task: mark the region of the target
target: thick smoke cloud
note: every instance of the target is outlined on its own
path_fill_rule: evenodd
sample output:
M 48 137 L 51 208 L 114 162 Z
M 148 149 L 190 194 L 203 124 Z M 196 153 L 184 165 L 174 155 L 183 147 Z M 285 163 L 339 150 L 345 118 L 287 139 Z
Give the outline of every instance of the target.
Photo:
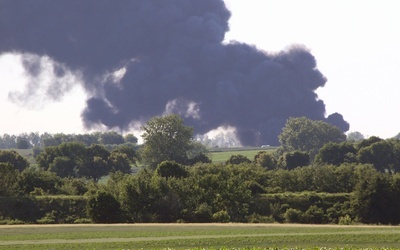
M 58 0 L 0 0 L 0 52 L 30 53 L 47 56 L 72 70 L 81 72 L 86 90 L 91 96 L 82 115 L 85 124 L 88 128 L 101 124 L 111 128 L 128 129 L 133 122 L 143 122 L 151 117 L 171 112 L 180 114 L 200 134 L 223 125 L 235 126 L 242 145 L 278 144 L 277 137 L 289 117 L 305 116 L 311 119 L 328 121 L 347 132 L 349 125 L 337 112 L 325 119 L 325 106 L 315 93 L 316 89 L 324 86 L 326 80 L 316 67 L 316 60 L 308 50 L 301 46 L 294 46 L 278 53 L 267 53 L 247 44 L 235 42 L 223 44 L 224 36 L 228 29 L 230 14 L 222 0 L 119 0 Z

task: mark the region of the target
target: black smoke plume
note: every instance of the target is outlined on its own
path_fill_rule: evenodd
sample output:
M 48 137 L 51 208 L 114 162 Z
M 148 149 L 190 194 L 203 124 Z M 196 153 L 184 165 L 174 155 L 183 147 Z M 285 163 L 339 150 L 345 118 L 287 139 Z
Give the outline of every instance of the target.
M 143 122 L 151 117 L 171 112 L 180 114 L 200 134 L 223 125 L 235 126 L 239 140 L 243 145 L 278 144 L 277 138 L 288 117 L 306 116 L 311 119 L 328 121 L 347 132 L 349 124 L 337 113 L 325 118 L 325 104 L 316 96 L 315 89 L 325 86 L 326 78 L 316 69 L 316 60 L 308 50 L 301 46 L 294 46 L 278 53 L 268 53 L 250 45 L 237 42 L 223 43 L 224 37 L 229 28 L 228 23 L 230 13 L 222 0 L 57 0 L 0 0 L 0 52 L 29 53 L 49 57 L 72 70 L 82 72 L 85 88 L 90 95 L 82 115 L 85 126 L 89 128 L 100 123 L 110 128 L 128 129 L 134 122 Z

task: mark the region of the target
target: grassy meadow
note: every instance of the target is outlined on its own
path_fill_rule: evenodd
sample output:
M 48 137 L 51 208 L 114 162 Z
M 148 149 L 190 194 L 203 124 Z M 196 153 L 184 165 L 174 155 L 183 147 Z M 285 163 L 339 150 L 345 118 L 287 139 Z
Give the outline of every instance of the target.
M 400 249 L 400 226 L 352 226 L 273 224 L 84 224 L 82 225 L 26 225 L 0 226 L 0 249 Z
M 211 158 L 213 163 L 220 163 L 224 162 L 230 158 L 233 155 L 241 154 L 241 155 L 245 156 L 251 160 L 253 160 L 255 155 L 259 152 L 262 151 L 269 151 L 273 152 L 277 148 L 275 147 L 238 147 L 236 148 L 211 148 L 210 151 Z M 16 151 L 20 154 L 20 155 L 24 157 L 29 161 L 31 165 L 35 165 L 36 163 L 34 158 L 32 149 L 12 149 Z
M 270 151 L 272 152 L 276 150 L 276 147 L 264 147 L 266 148 L 258 147 L 245 147 L 241 148 L 214 148 L 210 150 L 212 162 L 215 163 L 219 163 L 224 162 L 229 159 L 232 155 L 237 155 L 239 154 L 247 157 L 248 159 L 253 160 L 255 155 L 259 152 L 262 151 Z

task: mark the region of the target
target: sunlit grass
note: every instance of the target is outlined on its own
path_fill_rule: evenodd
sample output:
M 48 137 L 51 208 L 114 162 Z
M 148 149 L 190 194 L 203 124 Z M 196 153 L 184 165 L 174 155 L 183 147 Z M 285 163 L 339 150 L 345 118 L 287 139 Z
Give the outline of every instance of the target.
M 128 249 L 400 249 L 400 227 L 366 226 L 289 225 L 269 224 L 147 224 L 95 225 L 90 225 L 18 226 L 0 226 L 0 249 L 7 249 Z

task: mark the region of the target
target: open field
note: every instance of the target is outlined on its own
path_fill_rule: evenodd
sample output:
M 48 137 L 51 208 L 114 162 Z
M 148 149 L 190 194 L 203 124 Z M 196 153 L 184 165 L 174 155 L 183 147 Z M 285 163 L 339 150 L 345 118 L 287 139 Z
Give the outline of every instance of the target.
M 270 224 L 113 224 L 109 225 L 99 224 L 86 224 L 84 225 L 28 225 L 0 226 L 0 249 L 168 249 L 217 249 L 222 248 L 226 249 L 241 248 L 252 249 L 263 248 L 287 249 L 291 248 L 298 249 L 320 249 L 317 247 L 325 247 L 335 249 L 400 249 L 400 226 L 350 226 L 316 225 Z
M 239 154 L 245 156 L 251 160 L 253 160 L 255 155 L 259 152 L 261 151 L 265 151 L 272 152 L 276 150 L 276 147 L 267 147 L 263 148 L 259 147 L 244 147 L 242 148 L 234 148 L 214 149 L 210 150 L 212 161 L 214 163 L 219 163 L 224 162 L 229 159 L 232 155 L 236 155 Z

